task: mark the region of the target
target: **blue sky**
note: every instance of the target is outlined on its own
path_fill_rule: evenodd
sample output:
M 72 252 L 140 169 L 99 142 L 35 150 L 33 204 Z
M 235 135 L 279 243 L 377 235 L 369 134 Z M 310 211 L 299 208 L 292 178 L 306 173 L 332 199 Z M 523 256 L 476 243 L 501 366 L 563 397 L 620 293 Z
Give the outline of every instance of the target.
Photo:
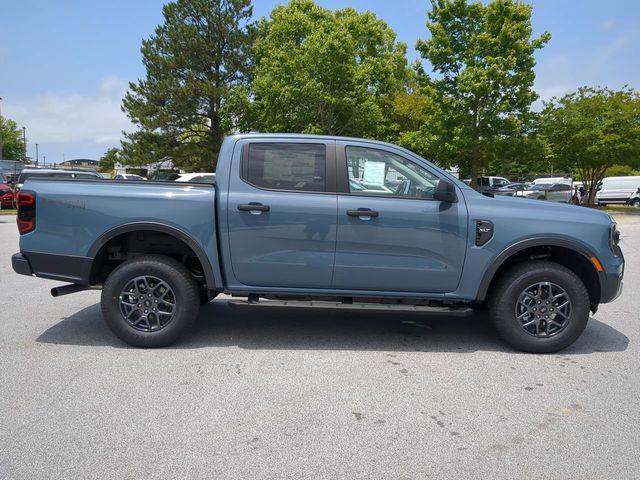
M 45 155 L 48 162 L 80 157 L 97 158 L 110 146 L 118 145 L 122 130 L 131 130 L 131 125 L 120 109 L 120 102 L 128 82 L 144 76 L 139 48 L 142 39 L 148 37 L 162 20 L 161 11 L 162 1 L 146 0 L 72 1 L 0 0 L 0 92 L 2 113 L 26 126 L 30 156 L 35 156 L 34 143 L 39 143 L 40 156 Z M 536 89 L 543 99 L 559 95 L 582 85 L 598 85 L 618 88 L 626 84 L 640 89 L 640 2 L 636 0 L 532 0 L 534 11 L 533 23 L 535 32 L 550 31 L 552 39 L 548 46 L 537 54 Z M 426 37 L 426 14 L 429 4 L 427 0 L 317 0 L 321 5 L 333 9 L 351 6 L 359 10 L 370 10 L 383 19 L 397 32 L 398 39 L 408 44 L 410 61 L 418 57 L 413 47 L 417 39 Z M 277 1 L 254 0 L 255 17 L 266 16 Z

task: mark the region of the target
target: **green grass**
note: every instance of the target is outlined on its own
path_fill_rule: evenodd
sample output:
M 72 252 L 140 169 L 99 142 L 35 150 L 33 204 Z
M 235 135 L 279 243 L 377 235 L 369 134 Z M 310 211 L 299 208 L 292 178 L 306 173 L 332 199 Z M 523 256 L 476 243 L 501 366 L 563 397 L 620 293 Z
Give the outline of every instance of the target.
M 620 213 L 629 214 L 640 215 L 640 209 L 636 208 L 626 205 L 608 205 L 605 207 L 600 207 L 601 210 L 613 213 Z
M 0 215 L 13 215 L 17 214 L 17 210 L 13 209 L 9 210 L 10 209 L 4 210 L 6 209 L 2 209 L 1 211 L 0 209 Z

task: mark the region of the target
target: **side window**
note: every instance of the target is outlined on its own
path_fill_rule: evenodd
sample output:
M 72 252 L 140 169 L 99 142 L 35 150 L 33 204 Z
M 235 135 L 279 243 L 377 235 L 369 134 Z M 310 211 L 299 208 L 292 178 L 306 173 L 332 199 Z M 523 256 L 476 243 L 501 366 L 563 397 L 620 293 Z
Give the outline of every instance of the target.
M 244 180 L 255 186 L 270 189 L 308 191 L 325 191 L 326 185 L 326 148 L 324 144 L 301 143 L 253 143 L 248 146 L 248 155 L 242 168 Z
M 438 178 L 423 168 L 400 156 L 386 151 L 363 147 L 355 147 L 347 146 L 346 151 L 350 193 L 360 193 L 369 195 L 392 196 L 407 198 L 432 199 L 433 197 Z
M 477 180 L 477 185 L 480 186 L 488 186 L 489 184 L 489 178 L 485 177 L 479 177 Z

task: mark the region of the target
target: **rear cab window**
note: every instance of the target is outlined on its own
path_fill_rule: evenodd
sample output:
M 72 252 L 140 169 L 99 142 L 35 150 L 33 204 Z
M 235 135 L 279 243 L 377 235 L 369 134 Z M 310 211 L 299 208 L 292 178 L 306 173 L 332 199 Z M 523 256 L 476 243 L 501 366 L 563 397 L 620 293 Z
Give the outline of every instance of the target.
M 254 142 L 245 146 L 241 170 L 241 176 L 244 181 L 256 187 L 271 190 L 310 192 L 324 192 L 328 191 L 327 145 L 323 143 L 312 143 Z

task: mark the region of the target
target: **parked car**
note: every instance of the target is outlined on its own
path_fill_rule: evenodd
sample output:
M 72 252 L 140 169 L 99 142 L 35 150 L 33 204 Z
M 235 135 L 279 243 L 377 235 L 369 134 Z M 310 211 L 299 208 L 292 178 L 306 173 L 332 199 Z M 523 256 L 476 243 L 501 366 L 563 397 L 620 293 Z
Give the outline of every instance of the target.
M 14 191 L 11 186 L 4 182 L 0 182 L 0 209 L 11 209 L 15 208 L 14 198 Z
M 215 183 L 215 173 L 197 172 L 199 173 L 189 173 L 181 174 L 173 181 L 180 182 L 205 183 Z
M 640 187 L 640 176 L 624 176 L 620 177 L 607 177 L 603 179 L 596 192 L 596 200 L 599 205 L 604 206 L 608 204 L 627 204 L 630 198 Z
M 498 188 L 511 183 L 509 180 L 503 177 L 485 176 L 481 176 L 476 179 L 477 190 L 480 192 L 490 191 L 492 189 Z
M 533 184 L 529 186 L 527 190 L 523 191 L 523 196 L 527 198 L 541 200 L 546 200 L 563 203 L 571 203 L 573 194 L 572 179 L 567 177 L 549 177 L 545 178 L 539 178 L 534 180 Z
M 136 174 L 128 174 L 124 173 L 126 174 L 119 174 L 115 175 L 113 179 L 116 180 L 123 180 L 142 181 L 146 180 L 148 179 L 144 177 Z
M 497 186 L 489 191 L 496 195 L 502 195 L 513 196 L 515 195 L 522 196 L 524 191 L 526 191 L 532 184 L 524 182 L 511 182 L 504 185 Z
M 95 171 L 78 170 L 56 169 L 34 168 L 24 168 L 20 174 L 15 189 L 16 198 L 25 181 L 30 178 L 43 177 L 69 179 L 101 179 L 102 177 Z
M 28 179 L 19 195 L 20 252 L 11 258 L 16 273 L 72 282 L 52 290 L 54 297 L 89 288 L 102 288 L 101 304 L 105 322 L 118 337 L 133 346 L 154 347 L 170 345 L 194 325 L 200 305 L 224 291 L 241 304 L 423 311 L 459 310 L 486 304 L 499 335 L 513 347 L 530 352 L 555 352 L 573 343 L 587 325 L 590 310 L 615 299 L 621 292 L 624 263 L 616 224 L 605 212 L 573 206 L 480 194 L 435 165 L 408 150 L 386 143 L 341 137 L 276 134 L 243 134 L 225 138 L 219 154 L 215 185 L 172 182 L 136 182 L 121 184 L 102 180 Z M 361 191 L 350 182 L 358 177 L 385 189 Z
M 632 206 L 636 208 L 640 208 L 640 188 L 637 189 L 635 193 L 631 195 L 627 202 L 627 204 Z

